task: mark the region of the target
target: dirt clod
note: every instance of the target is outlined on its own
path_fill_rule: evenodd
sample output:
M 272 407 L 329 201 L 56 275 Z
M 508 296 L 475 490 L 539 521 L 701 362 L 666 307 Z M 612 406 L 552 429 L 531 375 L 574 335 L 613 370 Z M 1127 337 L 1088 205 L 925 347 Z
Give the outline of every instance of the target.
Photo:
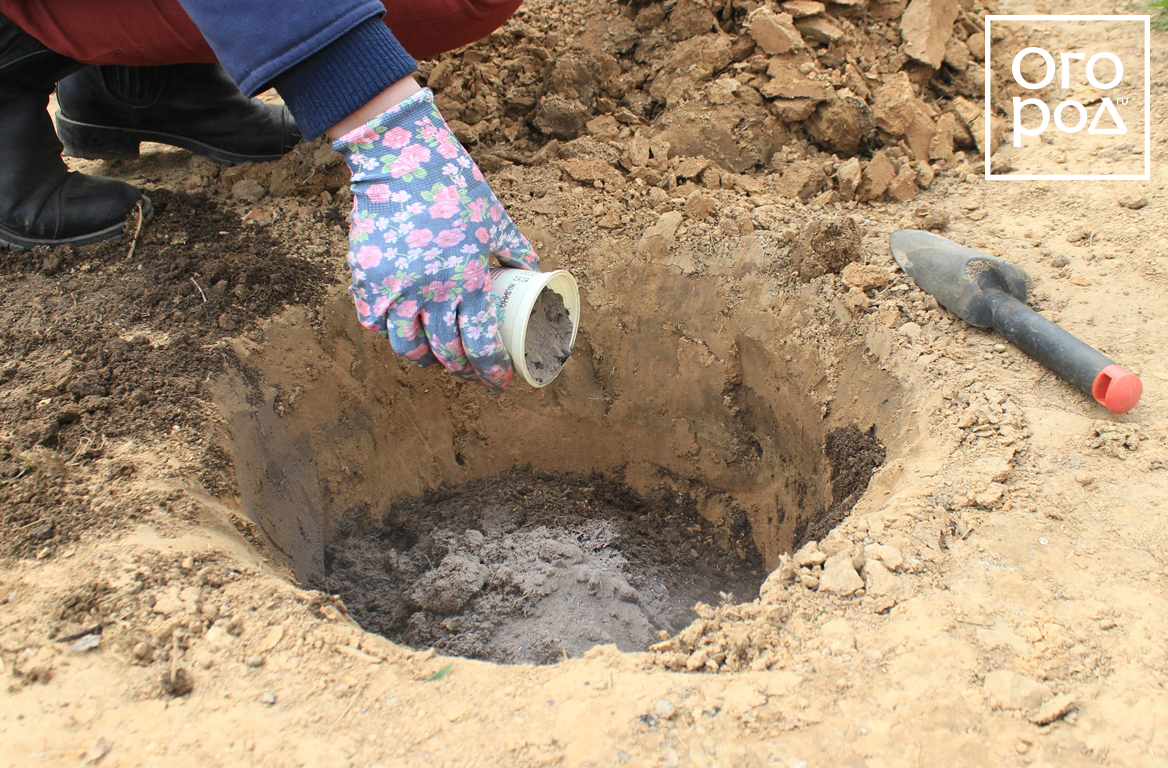
M 841 273 L 841 278 L 846 285 L 864 291 L 871 290 L 888 284 L 890 280 L 888 271 L 882 267 L 852 262 L 844 267 Z
M 792 265 L 798 272 L 801 280 L 807 281 L 828 273 L 839 274 L 847 265 L 862 259 L 862 239 L 857 224 L 850 216 L 837 217 L 823 217 L 813 220 L 806 225 L 789 247 Z

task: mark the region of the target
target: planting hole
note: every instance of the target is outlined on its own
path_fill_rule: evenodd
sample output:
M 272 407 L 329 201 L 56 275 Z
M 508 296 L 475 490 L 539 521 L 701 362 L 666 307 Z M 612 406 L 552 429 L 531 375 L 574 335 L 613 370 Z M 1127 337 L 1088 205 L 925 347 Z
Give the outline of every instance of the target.
M 299 584 L 339 595 L 360 625 L 406 645 L 501 662 L 551 663 L 609 642 L 626 651 L 640 651 L 693 621 L 696 603 L 750 602 L 781 554 L 828 534 L 859 500 L 890 445 L 900 439 L 900 383 L 873 360 L 872 341 L 857 336 L 815 284 L 787 281 L 767 306 L 727 318 L 728 299 L 719 281 L 641 265 L 634 280 L 582 281 L 582 297 L 590 300 L 572 355 L 554 385 L 540 390 L 518 383 L 500 395 L 398 362 L 377 337 L 354 326 L 348 301 L 340 297 L 313 317 L 295 308 L 266 329 L 264 345 L 219 386 L 218 403 L 230 419 L 230 447 L 243 515 L 252 523 L 250 533 Z

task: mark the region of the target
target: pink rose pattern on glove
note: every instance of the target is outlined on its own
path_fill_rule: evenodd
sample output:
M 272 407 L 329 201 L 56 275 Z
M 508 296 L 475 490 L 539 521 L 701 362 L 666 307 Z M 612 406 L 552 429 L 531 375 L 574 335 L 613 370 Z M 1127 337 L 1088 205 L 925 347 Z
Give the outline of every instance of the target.
M 361 324 L 388 337 L 396 353 L 426 368 L 440 364 L 462 379 L 477 379 L 494 388 L 504 388 L 514 377 L 512 362 L 502 343 L 494 303 L 489 294 L 489 258 L 493 254 L 503 266 L 538 270 L 539 259 L 486 182 L 482 174 L 440 115 L 427 88 L 332 143 L 352 170 L 353 209 L 351 214 L 348 262 L 354 279 L 350 288 Z

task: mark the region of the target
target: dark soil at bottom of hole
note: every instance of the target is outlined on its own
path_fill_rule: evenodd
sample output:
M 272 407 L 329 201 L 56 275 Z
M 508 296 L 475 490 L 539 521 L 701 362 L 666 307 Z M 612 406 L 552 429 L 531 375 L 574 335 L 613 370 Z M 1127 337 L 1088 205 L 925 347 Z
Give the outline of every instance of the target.
M 666 490 L 644 498 L 620 483 L 601 478 L 514 471 L 394 504 L 377 527 L 351 518 L 326 552 L 326 576 L 312 587 L 339 594 L 362 627 L 413 647 L 435 648 L 441 653 L 508 663 L 551 663 L 580 655 L 597 644 L 614 644 L 623 651 L 641 651 L 657 640 L 657 632 L 677 633 L 695 618 L 693 607 L 698 602 L 717 604 L 729 595 L 735 601 L 752 600 L 767 574 L 744 519 L 716 526 L 703 519 L 688 498 Z

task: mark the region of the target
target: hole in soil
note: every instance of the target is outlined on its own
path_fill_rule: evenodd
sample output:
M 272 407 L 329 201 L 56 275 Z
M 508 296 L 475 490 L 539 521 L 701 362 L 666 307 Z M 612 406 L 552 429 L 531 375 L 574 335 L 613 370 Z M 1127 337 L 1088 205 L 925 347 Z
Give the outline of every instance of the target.
M 750 601 L 779 555 L 826 533 L 848 514 L 884 457 L 883 440 L 897 457 L 911 435 L 899 414 L 902 386 L 873 356 L 879 337 L 862 338 L 821 286 L 787 283 L 784 293 L 728 319 L 726 306 L 749 298 L 726 296 L 724 282 L 640 263 L 635 280 L 623 275 L 580 287 L 589 305 L 571 358 L 554 386 L 539 390 L 517 386 L 498 396 L 401 363 L 350 321 L 351 305 L 342 296 L 311 317 L 296 307 L 266 329 L 263 346 L 244 359 L 240 374 L 221 381 L 216 398 L 228 421 L 240 511 L 252 524 L 250 533 L 297 582 L 338 593 L 362 626 L 410 645 L 496 661 L 550 663 L 603 642 L 636 651 L 685 626 L 695 602 Z

